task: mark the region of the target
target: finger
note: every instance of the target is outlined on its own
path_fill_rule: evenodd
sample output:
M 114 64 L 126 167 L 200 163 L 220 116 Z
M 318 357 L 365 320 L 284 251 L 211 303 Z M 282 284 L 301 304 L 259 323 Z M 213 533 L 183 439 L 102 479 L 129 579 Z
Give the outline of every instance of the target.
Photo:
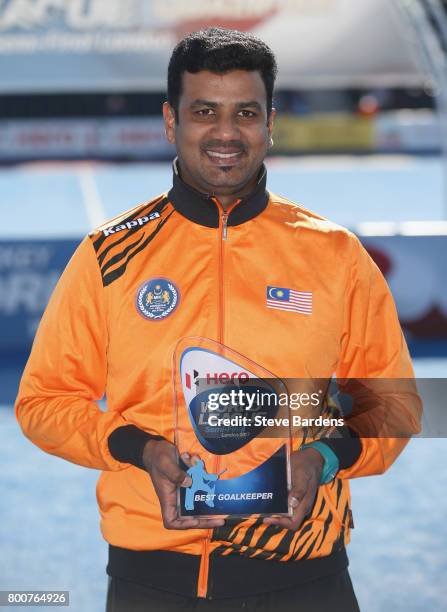
M 195 518 L 189 517 L 185 518 L 181 517 L 173 520 L 167 528 L 172 529 L 177 529 L 181 530 L 186 529 L 211 529 L 223 526 L 225 523 L 225 519 L 211 519 Z
M 164 527 L 170 529 L 189 529 L 193 528 L 208 529 L 223 526 L 225 522 L 224 519 L 218 518 L 183 517 L 179 517 L 177 503 L 177 494 L 174 492 L 170 493 L 161 491 L 159 497 Z
M 279 526 L 279 527 L 291 530 L 296 530 L 295 524 L 290 518 L 282 517 L 265 517 L 262 522 L 267 525 Z
M 300 470 L 295 470 L 293 474 L 292 486 L 288 496 L 288 501 L 289 507 L 293 511 L 300 506 L 307 497 L 313 497 L 315 496 L 318 485 L 312 481 L 312 479 L 308 473 Z
M 309 493 L 309 490 L 297 489 L 292 489 L 289 494 L 288 499 L 288 503 L 290 508 L 294 509 L 298 507 Z
M 199 528 L 211 528 L 223 526 L 225 523 L 225 519 L 223 518 L 200 518 L 199 521 Z
M 263 523 L 270 525 L 276 525 L 288 529 L 296 531 L 301 525 L 303 521 L 305 515 L 300 511 L 293 514 L 292 517 L 268 517 L 264 518 Z
M 174 458 L 172 458 L 168 455 L 164 455 L 160 460 L 157 467 L 164 477 L 165 477 L 172 483 L 176 486 L 180 486 L 187 487 L 191 486 L 192 482 L 191 477 L 184 472 L 178 465 Z
M 311 496 L 305 496 L 300 503 L 296 496 L 291 493 L 289 496 L 289 506 L 292 511 L 292 515 L 283 517 L 267 517 L 263 520 L 265 524 L 274 525 L 293 530 L 297 530 L 301 525 L 306 516 L 309 512 L 311 506 L 310 501 Z
M 191 477 L 186 474 L 184 479 L 180 484 L 181 487 L 188 488 L 192 486 L 192 481 Z
M 177 498 L 177 490 L 168 482 L 163 485 L 158 487 L 157 492 L 159 499 L 164 527 L 168 529 L 190 529 L 194 528 L 203 529 L 213 529 L 213 528 L 222 526 L 226 523 L 223 518 L 180 517 L 178 513 Z
M 166 529 L 172 528 L 172 525 L 177 521 L 179 517 L 178 513 L 177 500 L 177 494 L 175 490 L 171 491 L 161 490 L 158 492 L 159 498 L 161 511 L 163 523 Z
M 200 458 L 198 455 L 192 455 L 189 453 L 182 453 L 180 456 L 181 460 L 189 467 L 193 467 L 195 464 Z

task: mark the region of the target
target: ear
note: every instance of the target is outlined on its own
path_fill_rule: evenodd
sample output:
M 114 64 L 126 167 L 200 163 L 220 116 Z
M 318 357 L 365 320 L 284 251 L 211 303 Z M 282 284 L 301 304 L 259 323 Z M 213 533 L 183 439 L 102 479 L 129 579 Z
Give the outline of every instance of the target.
M 166 136 L 169 143 L 174 144 L 175 142 L 175 111 L 168 102 L 163 102 L 163 116 L 165 127 Z
M 274 121 L 276 116 L 276 109 L 274 108 L 273 107 L 269 116 L 267 124 L 268 130 L 268 134 L 269 138 L 272 138 Z

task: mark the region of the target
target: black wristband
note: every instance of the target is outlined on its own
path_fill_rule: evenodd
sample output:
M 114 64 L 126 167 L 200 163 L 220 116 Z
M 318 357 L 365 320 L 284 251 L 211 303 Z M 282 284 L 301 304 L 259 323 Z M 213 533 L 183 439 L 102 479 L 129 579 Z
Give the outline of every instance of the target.
M 140 429 L 134 425 L 127 425 L 116 428 L 109 436 L 108 441 L 108 445 L 111 455 L 117 460 L 121 462 L 128 463 L 145 470 L 143 462 L 143 453 L 146 443 L 150 440 L 164 440 L 163 436 L 153 435 Z
M 336 428 L 339 433 L 340 437 L 324 437 L 318 440 L 327 445 L 336 455 L 339 461 L 339 469 L 346 469 L 352 466 L 358 459 L 361 453 L 362 447 L 361 441 L 358 436 L 357 432 L 348 427 Z

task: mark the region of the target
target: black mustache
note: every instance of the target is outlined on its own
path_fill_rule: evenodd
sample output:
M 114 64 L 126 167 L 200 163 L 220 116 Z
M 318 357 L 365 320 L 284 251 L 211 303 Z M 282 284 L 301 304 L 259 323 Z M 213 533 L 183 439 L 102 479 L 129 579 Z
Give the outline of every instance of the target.
M 240 141 L 229 141 L 221 142 L 223 141 L 212 140 L 214 141 L 209 141 L 202 145 L 202 150 L 217 148 L 222 149 L 238 148 L 241 152 L 245 150 L 245 145 Z

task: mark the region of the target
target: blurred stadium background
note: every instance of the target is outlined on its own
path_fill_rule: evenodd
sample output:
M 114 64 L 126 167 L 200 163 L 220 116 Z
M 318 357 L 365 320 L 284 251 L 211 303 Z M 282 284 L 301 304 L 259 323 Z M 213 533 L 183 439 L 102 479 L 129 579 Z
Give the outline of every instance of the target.
M 270 188 L 356 231 L 384 273 L 393 292 L 419 377 L 447 378 L 447 58 L 447 1 L 423 0 L 149 0 L 0 0 L 0 264 L 0 344 L 1 502 L 0 543 L 2 554 L 0 589 L 69 589 L 74 612 L 96 612 L 104 609 L 106 546 L 99 533 L 94 487 L 98 474 L 43 454 L 22 436 L 11 410 L 17 386 L 40 316 L 60 273 L 83 235 L 105 220 L 169 188 L 173 150 L 165 142 L 160 110 L 164 99 L 166 66 L 172 46 L 186 33 L 212 24 L 254 32 L 271 45 L 277 55 L 280 69 L 275 103 L 278 113 L 272 153 L 268 161 Z M 385 476 L 352 481 L 355 526 L 350 547 L 351 571 L 362 612 L 446 610 L 447 474 L 442 459 L 447 450 L 445 438 L 415 439 Z

